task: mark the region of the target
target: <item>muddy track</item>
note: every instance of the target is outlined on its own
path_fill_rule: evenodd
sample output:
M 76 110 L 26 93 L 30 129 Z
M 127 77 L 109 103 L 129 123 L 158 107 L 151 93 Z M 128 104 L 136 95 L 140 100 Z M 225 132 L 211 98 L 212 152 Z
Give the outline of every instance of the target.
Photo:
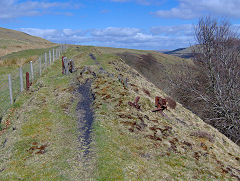
M 84 156 L 86 156 L 90 151 L 90 144 L 92 140 L 91 136 L 93 120 L 94 119 L 94 115 L 93 111 L 91 107 L 94 99 L 93 95 L 91 91 L 91 81 L 89 80 L 87 80 L 85 84 L 80 85 L 78 88 L 78 93 L 79 93 L 81 97 L 80 100 L 77 105 L 77 109 L 76 110 L 78 114 L 79 130 L 81 134 L 79 138 L 80 139 L 82 144 L 82 148 L 84 151 Z
M 95 175 L 96 163 L 95 164 L 96 158 L 96 154 L 94 150 L 94 145 L 92 137 L 92 129 L 94 118 L 94 112 L 92 108 L 92 104 L 94 99 L 94 97 L 91 90 L 91 85 L 92 81 L 91 80 L 87 80 L 84 84 L 79 85 L 76 92 L 76 97 L 79 101 L 76 108 L 76 113 L 78 124 L 79 135 L 78 137 L 80 145 L 79 150 L 78 161 L 80 166 L 79 168 L 81 174 L 77 177 L 79 177 L 78 180 L 94 180 Z

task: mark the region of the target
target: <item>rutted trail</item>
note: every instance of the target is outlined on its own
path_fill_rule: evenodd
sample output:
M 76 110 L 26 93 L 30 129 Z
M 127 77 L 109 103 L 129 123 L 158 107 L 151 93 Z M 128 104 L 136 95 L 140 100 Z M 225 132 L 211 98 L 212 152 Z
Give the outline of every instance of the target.
M 91 81 L 87 80 L 85 84 L 80 85 L 78 88 L 78 93 L 80 93 L 81 97 L 79 103 L 78 101 L 77 110 L 79 126 L 79 130 L 81 134 L 79 138 L 82 142 L 82 148 L 84 151 L 84 156 L 86 156 L 90 151 L 90 144 L 92 140 L 91 136 L 93 120 L 94 119 L 93 114 L 93 112 L 91 106 L 93 101 L 93 97 L 91 91 Z

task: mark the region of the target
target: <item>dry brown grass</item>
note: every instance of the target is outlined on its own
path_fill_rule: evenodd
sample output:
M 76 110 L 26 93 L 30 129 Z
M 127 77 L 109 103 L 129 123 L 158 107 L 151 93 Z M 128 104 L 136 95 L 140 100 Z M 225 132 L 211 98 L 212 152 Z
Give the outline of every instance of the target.
M 39 57 L 35 56 L 31 56 L 26 58 L 21 58 L 17 59 L 19 58 L 6 59 L 2 61 L 0 61 L 0 67 L 2 66 L 6 67 L 4 66 L 13 66 L 13 65 L 17 66 L 21 66 L 25 64 L 25 63 L 29 63 L 29 62 L 37 59 Z
M 83 74 L 81 79 L 93 79 L 92 87 L 96 98 L 94 102 L 96 124 L 95 130 L 98 152 L 98 172 L 99 180 L 178 180 L 236 180 L 240 178 L 240 174 L 237 170 L 239 166 L 239 147 L 215 129 L 205 123 L 198 117 L 178 103 L 171 102 L 173 109 L 166 110 L 163 115 L 157 113 L 153 113 L 155 96 L 168 97 L 164 92 L 148 81 L 144 78 L 136 71 L 124 63 L 117 57 L 108 59 L 101 47 L 101 55 L 96 53 L 97 58 L 102 56 L 106 58 L 100 62 L 115 77 L 110 77 L 104 74 L 98 74 L 98 65 L 90 66 L 97 76 L 94 80 L 91 74 Z M 132 101 L 138 96 L 140 96 L 139 105 L 142 105 L 140 110 L 128 105 L 128 101 Z M 130 87 L 126 88 L 118 81 L 118 74 L 128 78 Z
M 1 43 L 0 50 L 0 57 L 11 53 L 13 52 L 17 52 L 22 50 L 31 49 L 42 48 L 46 48 L 54 46 L 55 44 L 41 38 L 29 35 L 25 33 L 13 30 L 2 28 L 0 28 L 0 45 Z

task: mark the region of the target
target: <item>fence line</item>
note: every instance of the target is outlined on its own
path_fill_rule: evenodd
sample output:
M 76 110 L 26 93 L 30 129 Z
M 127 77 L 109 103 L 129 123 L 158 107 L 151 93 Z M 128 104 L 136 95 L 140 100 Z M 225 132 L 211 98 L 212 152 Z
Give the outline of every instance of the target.
M 61 45 L 58 47 L 53 48 L 47 52 L 46 52 L 41 55 L 40 55 L 38 59 L 34 61 L 30 61 L 30 63 L 27 63 L 23 65 L 16 71 L 4 76 L 1 76 L 0 83 L 0 120 L 2 119 L 1 118 L 11 106 L 14 102 L 15 101 L 17 96 L 26 89 L 26 77 L 26 72 L 29 72 L 30 76 L 30 82 L 34 82 L 33 81 L 38 79 L 47 68 L 55 61 L 60 58 L 61 54 L 67 49 L 67 45 Z

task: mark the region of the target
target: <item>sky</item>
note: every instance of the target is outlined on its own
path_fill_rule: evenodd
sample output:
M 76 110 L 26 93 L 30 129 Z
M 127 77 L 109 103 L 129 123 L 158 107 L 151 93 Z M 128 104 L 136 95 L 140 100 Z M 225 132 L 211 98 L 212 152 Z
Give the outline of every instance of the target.
M 240 0 L 40 0 L 0 0 L 0 27 L 12 29 L 24 32 L 32 35 L 41 37 L 56 43 L 64 43 L 84 45 L 105 46 L 109 47 L 126 48 L 153 50 L 172 50 L 178 48 L 187 47 L 195 43 L 193 26 L 198 22 L 199 18 L 206 16 L 222 17 L 226 18 L 234 25 L 240 25 Z

